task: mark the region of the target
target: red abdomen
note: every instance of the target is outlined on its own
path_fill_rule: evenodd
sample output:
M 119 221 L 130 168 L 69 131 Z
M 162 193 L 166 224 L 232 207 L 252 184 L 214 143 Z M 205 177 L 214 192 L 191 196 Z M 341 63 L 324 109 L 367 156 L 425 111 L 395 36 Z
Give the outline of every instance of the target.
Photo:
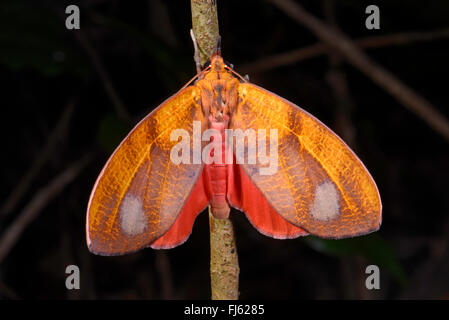
M 227 121 L 225 122 L 210 122 L 210 129 L 215 129 L 221 134 L 221 139 L 213 139 L 210 146 L 213 146 L 209 161 L 205 165 L 203 175 L 205 175 L 205 187 L 209 195 L 211 211 L 215 218 L 221 219 L 228 218 L 230 210 L 229 204 L 226 199 L 227 195 L 227 180 L 228 176 L 226 160 L 225 143 L 225 130 L 227 127 Z M 214 150 L 221 150 L 221 157 L 214 154 Z

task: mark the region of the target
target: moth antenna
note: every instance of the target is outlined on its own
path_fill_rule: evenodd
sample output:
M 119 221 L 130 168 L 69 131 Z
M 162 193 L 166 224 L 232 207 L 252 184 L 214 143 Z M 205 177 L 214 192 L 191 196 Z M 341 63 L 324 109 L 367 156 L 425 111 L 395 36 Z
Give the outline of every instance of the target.
M 218 35 L 216 45 L 211 55 L 211 58 L 216 55 L 217 55 L 221 57 L 221 37 L 222 36 Z
M 239 78 L 244 82 L 249 82 L 249 75 L 247 75 L 243 76 L 236 72 L 232 67 L 227 65 L 226 68 L 226 69 Z
M 190 34 L 194 47 L 194 62 L 195 60 L 197 74 L 200 74 L 202 70 L 201 69 L 200 54 L 199 49 L 196 38 L 194 34 L 193 29 L 190 29 Z
M 221 56 L 221 37 L 220 34 L 217 38 L 217 42 L 215 50 L 217 54 Z

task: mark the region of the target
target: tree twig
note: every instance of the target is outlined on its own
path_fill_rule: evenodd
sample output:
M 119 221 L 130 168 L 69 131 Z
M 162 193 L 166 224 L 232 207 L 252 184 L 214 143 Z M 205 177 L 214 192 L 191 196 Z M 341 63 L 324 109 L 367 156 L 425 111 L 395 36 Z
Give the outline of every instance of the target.
M 155 265 L 159 275 L 161 289 L 161 298 L 165 300 L 170 300 L 174 299 L 173 292 L 173 284 L 171 270 L 171 265 L 167 253 L 164 251 L 156 251 L 156 258 Z
M 318 37 L 323 41 L 338 50 L 341 55 L 351 64 L 357 68 L 378 85 L 390 94 L 404 106 L 424 120 L 431 128 L 442 135 L 445 139 L 449 141 L 449 122 L 433 105 L 402 82 L 397 77 L 387 70 L 373 61 L 345 35 L 341 31 L 331 28 L 306 11 L 302 6 L 290 0 L 269 0 L 274 4 L 281 9 L 284 13 L 311 30 Z
M 262 72 L 268 71 L 282 66 L 291 65 L 304 60 L 321 56 L 332 51 L 332 47 L 323 43 L 318 43 L 309 46 L 262 58 L 253 62 L 239 66 L 239 72 L 243 74 L 247 73 Z M 449 38 L 449 29 L 447 28 L 426 32 L 397 33 L 386 35 L 364 37 L 354 40 L 354 42 L 359 48 L 368 49 L 403 45 L 412 43 L 430 41 Z
M 113 105 L 118 116 L 123 120 L 130 123 L 130 117 L 119 95 L 116 90 L 104 65 L 100 57 L 95 50 L 88 40 L 85 34 L 80 30 L 74 32 L 75 37 L 88 56 L 94 68 L 97 72 L 102 82 L 104 88 L 110 100 Z
M 191 0 L 192 23 L 193 31 L 199 47 L 200 59 L 202 65 L 207 61 L 216 46 L 219 32 L 216 0 Z
M 17 241 L 24 230 L 39 214 L 45 206 L 63 190 L 63 188 L 73 181 L 78 176 L 82 170 L 91 160 L 91 156 L 89 155 L 73 163 L 66 169 L 57 176 L 47 185 L 38 191 L 3 234 L 0 239 L 0 264 L 10 251 Z
M 351 96 L 350 90 L 343 68 L 341 56 L 334 50 L 330 50 L 327 52 L 329 64 L 329 69 L 326 75 L 326 79 L 333 92 L 334 99 L 336 103 L 335 122 L 335 127 L 336 131 L 353 150 L 356 150 L 356 131 L 352 122 L 352 115 L 355 108 L 355 104 Z M 324 0 L 324 12 L 327 23 L 333 27 L 337 28 L 337 21 L 335 11 L 335 0 Z
M 210 211 L 210 206 L 209 209 L 210 239 L 211 254 L 210 264 L 212 300 L 237 300 L 239 292 L 239 267 L 233 225 L 230 219 L 215 219 Z
M 70 100 L 66 106 L 56 125 L 50 134 L 44 145 L 34 161 L 32 163 L 27 172 L 19 180 L 3 204 L 0 210 L 2 217 L 3 218 L 7 217 L 10 213 L 14 211 L 17 205 L 29 188 L 32 182 L 39 173 L 41 169 L 53 152 L 58 142 L 64 136 L 64 132 L 67 128 L 74 110 L 74 101 Z
M 239 269 L 237 251 L 233 226 L 231 219 L 215 219 L 211 213 L 209 208 L 210 240 L 210 253 L 211 295 L 213 300 L 234 300 L 238 299 Z M 219 35 L 218 28 L 217 8 L 215 0 L 191 0 L 192 19 L 193 31 L 200 50 L 201 63 L 203 64 L 209 57 L 216 46 Z

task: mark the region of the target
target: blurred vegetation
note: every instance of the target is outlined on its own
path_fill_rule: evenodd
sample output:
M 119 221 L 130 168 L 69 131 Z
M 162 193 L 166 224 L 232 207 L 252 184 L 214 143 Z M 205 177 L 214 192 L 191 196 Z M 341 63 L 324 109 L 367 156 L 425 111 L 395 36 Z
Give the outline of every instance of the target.
M 209 249 L 207 214 L 201 214 L 188 241 L 178 248 L 160 253 L 149 249 L 124 257 L 97 257 L 89 253 L 85 244 L 84 218 L 89 194 L 97 176 L 108 157 L 137 121 L 182 87 L 195 73 L 192 44 L 188 34 L 191 27 L 189 1 L 166 1 L 158 0 L 129 2 L 117 0 L 47 1 L 4 0 L 0 4 L 0 75 L 2 83 L 2 111 L 4 144 L 1 197 L 6 199 L 38 155 L 67 103 L 75 100 L 75 112 L 65 134 L 11 215 L 0 215 L 0 234 L 8 229 L 30 198 L 72 162 L 91 152 L 96 155 L 95 161 L 56 197 L 26 229 L 10 253 L 0 264 L 0 298 L 209 298 Z M 261 236 L 237 210 L 235 215 L 241 272 L 241 298 L 440 298 L 449 296 L 448 266 L 449 201 L 445 194 L 449 187 L 449 156 L 447 143 L 418 119 L 349 65 L 343 64 L 343 71 L 356 107 L 349 116 L 356 133 L 357 152 L 374 176 L 383 199 L 384 222 L 380 231 L 372 235 L 342 240 L 324 240 L 313 237 L 281 241 Z M 224 58 L 234 64 L 237 73 L 240 65 L 268 56 L 316 43 L 316 38 L 266 1 L 219 1 L 218 6 Z M 449 71 L 447 39 L 434 42 L 370 50 L 369 55 L 435 104 L 449 118 L 446 77 Z M 440 0 L 381 2 L 381 31 L 367 31 L 364 26 L 364 10 L 368 2 L 352 0 L 336 1 L 337 24 L 352 38 L 406 31 L 426 31 L 448 26 L 449 2 Z M 331 126 L 335 125 L 335 100 L 326 79 L 329 68 L 327 57 L 322 56 L 266 72 L 250 74 L 250 80 L 298 104 Z M 132 116 L 132 122 L 124 121 L 116 114 L 104 84 L 89 56 L 71 31 L 64 27 L 65 7 L 69 4 L 78 4 L 81 10 L 81 30 L 107 71 L 114 89 Z M 369 263 L 381 267 L 381 290 L 370 292 L 357 289 Z M 82 290 L 68 293 L 64 286 L 64 267 L 69 264 L 79 265 L 82 272 Z M 316 16 L 323 18 L 323 1 L 306 0 L 301 3 Z M 169 283 L 160 280 L 169 276 Z
M 383 239 L 379 234 L 370 234 L 370 235 L 353 238 L 337 240 L 319 239 L 320 238 L 309 237 L 304 241 L 314 249 L 325 254 L 341 257 L 352 255 L 359 255 L 366 258 L 367 262 L 379 266 L 382 270 L 386 270 L 395 280 L 402 284 L 406 284 L 406 277 L 403 269 L 394 252 L 388 242 Z

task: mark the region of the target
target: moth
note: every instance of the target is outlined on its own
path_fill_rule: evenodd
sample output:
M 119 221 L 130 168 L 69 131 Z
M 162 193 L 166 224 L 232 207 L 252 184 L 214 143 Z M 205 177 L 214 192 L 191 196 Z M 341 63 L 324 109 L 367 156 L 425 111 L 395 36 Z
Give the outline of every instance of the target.
M 312 115 L 294 104 L 248 81 L 227 65 L 217 51 L 210 59 L 210 64 L 176 94 L 169 98 L 137 124 L 116 149 L 107 162 L 96 181 L 88 203 L 86 224 L 87 244 L 91 252 L 102 255 L 118 255 L 133 252 L 143 248 L 166 249 L 175 247 L 185 242 L 190 234 L 197 215 L 209 206 L 214 217 L 221 219 L 229 217 L 231 207 L 244 212 L 253 226 L 264 235 L 279 239 L 290 239 L 310 234 L 325 238 L 337 239 L 361 235 L 378 230 L 380 226 L 382 205 L 377 187 L 369 172 L 350 148 L 332 131 Z

